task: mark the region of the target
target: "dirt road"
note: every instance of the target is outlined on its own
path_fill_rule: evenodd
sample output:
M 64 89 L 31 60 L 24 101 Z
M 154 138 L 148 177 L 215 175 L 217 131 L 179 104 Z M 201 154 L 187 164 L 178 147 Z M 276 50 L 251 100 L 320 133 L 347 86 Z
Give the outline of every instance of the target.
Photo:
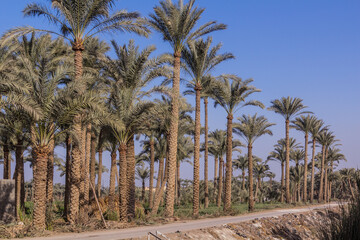
M 173 233 L 177 231 L 183 232 L 192 230 L 212 227 L 230 223 L 234 223 L 252 220 L 258 218 L 279 216 L 290 213 L 294 213 L 310 211 L 314 209 L 327 208 L 337 206 L 339 205 L 335 203 L 330 203 L 332 204 L 319 205 L 295 208 L 287 209 L 280 209 L 268 210 L 260 212 L 246 214 L 237 216 L 233 216 L 216 218 L 212 218 L 196 220 L 180 221 L 173 223 L 162 225 L 157 225 L 138 227 L 124 229 L 108 230 L 79 233 L 68 233 L 55 236 L 32 238 L 23 238 L 29 240 L 99 240 L 116 240 L 142 237 L 147 236 L 149 232 L 154 233 L 158 231 L 164 234 Z

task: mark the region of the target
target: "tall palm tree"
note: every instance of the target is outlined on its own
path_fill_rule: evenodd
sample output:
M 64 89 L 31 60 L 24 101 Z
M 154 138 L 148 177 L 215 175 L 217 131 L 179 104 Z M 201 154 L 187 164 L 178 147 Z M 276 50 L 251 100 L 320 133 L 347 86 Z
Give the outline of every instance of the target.
M 256 92 L 260 92 L 261 91 L 253 86 L 248 85 L 254 80 L 250 79 L 243 81 L 239 77 L 232 75 L 221 75 L 213 85 L 210 95 L 215 101 L 215 107 L 219 105 L 224 108 L 227 114 L 227 137 L 226 164 L 225 197 L 224 210 L 226 211 L 230 210 L 231 206 L 231 189 L 232 167 L 232 126 L 233 114 L 241 108 L 249 105 L 258 106 L 264 109 L 264 105 L 260 102 L 255 100 L 246 101 L 247 97 Z
M 221 30 L 227 27 L 223 24 L 218 24 L 214 21 L 208 22 L 197 28 L 195 27 L 205 9 L 200 8 L 200 9 L 194 6 L 195 0 L 191 0 L 185 5 L 182 0 L 179 0 L 177 4 L 172 2 L 171 0 L 161 0 L 159 6 L 154 7 L 154 13 L 150 14 L 149 25 L 155 30 L 162 34 L 164 41 L 169 42 L 173 50 L 173 84 L 171 96 L 172 102 L 170 130 L 169 142 L 169 153 L 168 182 L 166 194 L 166 199 L 165 216 L 173 216 L 174 212 L 175 175 L 176 167 L 177 136 L 179 112 L 180 71 L 180 64 L 181 54 L 185 44 L 190 42 L 202 36 L 217 30 Z
M 142 184 L 141 201 L 145 202 L 145 180 L 149 178 L 150 172 L 148 167 L 145 167 L 145 164 L 141 164 L 140 166 L 136 168 L 136 179 L 141 180 Z
M 323 121 L 319 119 L 315 119 L 312 123 L 309 131 L 311 135 L 312 141 L 312 156 L 311 179 L 311 183 L 310 198 L 310 202 L 313 203 L 314 196 L 315 176 L 315 156 L 316 140 L 319 134 L 327 128 L 325 126 L 324 128 L 324 123 Z
M 224 161 L 223 157 L 226 153 L 227 149 L 226 139 L 227 141 L 226 132 L 223 130 L 215 130 L 215 131 L 209 133 L 209 150 L 212 154 L 218 158 L 219 158 L 219 176 L 217 180 L 217 184 L 218 190 L 216 202 L 218 207 L 222 206 L 221 205 L 223 188 L 223 167 Z M 235 151 L 241 153 L 241 151 L 239 147 L 243 146 L 240 141 L 236 140 L 234 140 L 232 146 L 232 151 Z M 217 161 L 215 164 L 217 165 Z M 213 180 L 216 181 L 216 179 Z M 217 169 L 216 167 L 215 170 Z
M 290 203 L 291 199 L 290 198 L 290 171 L 289 158 L 290 154 L 289 141 L 289 126 L 291 118 L 292 118 L 298 115 L 308 113 L 313 113 L 308 111 L 303 111 L 307 106 L 303 105 L 302 99 L 298 98 L 286 97 L 281 97 L 283 98 L 271 101 L 271 106 L 267 109 L 279 114 L 285 118 L 286 132 L 285 136 L 286 142 L 286 164 L 285 189 L 286 203 Z
M 334 167 L 334 163 L 340 163 L 338 162 L 342 160 L 346 161 L 345 155 L 342 154 L 340 149 L 339 149 L 335 147 L 329 147 L 328 152 L 328 160 L 330 163 L 329 183 L 329 189 L 327 202 L 328 200 L 329 202 L 332 196 L 332 178 L 330 177 L 333 173 Z
M 210 73 L 217 65 L 226 60 L 234 58 L 232 54 L 228 53 L 222 54 L 217 54 L 221 47 L 221 43 L 211 48 L 212 38 L 208 37 L 205 41 L 201 39 L 195 41 L 189 42 L 182 52 L 182 59 L 185 64 L 185 71 L 190 75 L 191 79 L 187 87 L 195 91 L 195 125 L 194 148 L 194 178 L 193 201 L 193 215 L 196 216 L 199 214 L 199 173 L 200 139 L 200 131 L 201 127 L 200 118 L 200 107 L 201 91 L 204 86 L 208 85 L 211 77 Z M 205 183 L 205 208 L 208 208 L 208 189 L 207 160 L 207 156 L 205 159 L 205 177 L 204 175 Z M 208 155 L 206 151 L 204 155 Z
M 89 0 L 52 0 L 50 9 L 45 5 L 33 3 L 27 5 L 23 11 L 24 16 L 44 16 L 50 23 L 60 27 L 59 32 L 47 30 L 37 29 L 30 27 L 22 27 L 13 29 L 4 35 L 4 39 L 9 39 L 34 31 L 46 32 L 64 37 L 71 43 L 74 54 L 74 67 L 75 75 L 74 80 L 81 83 L 78 87 L 79 95 L 83 94 L 85 90 L 85 84 L 81 79 L 83 75 L 83 52 L 87 40 L 96 34 L 116 31 L 125 32 L 134 32 L 138 34 L 147 36 L 150 32 L 139 18 L 139 14 L 135 12 L 118 11 L 110 16 L 110 11 L 114 5 L 115 0 L 101 0 L 97 1 Z M 80 186 L 82 185 L 81 174 L 81 163 L 83 154 L 81 147 L 81 134 L 82 130 L 81 115 L 75 116 L 72 128 L 79 141 L 72 141 L 72 148 L 71 187 L 70 195 L 71 203 L 68 221 L 73 223 L 77 220 L 79 211 L 79 200 Z
M 286 141 L 284 138 L 277 141 L 277 144 L 274 145 L 275 149 L 271 152 L 270 153 L 268 157 L 268 160 L 272 160 L 279 161 L 281 165 L 281 196 L 280 201 L 283 202 L 284 202 L 284 194 L 285 190 L 284 177 L 284 168 L 286 160 Z M 294 150 L 293 149 L 298 147 L 298 144 L 297 144 L 295 139 L 294 138 L 290 138 L 289 142 L 290 144 L 290 152 Z
M 253 211 L 254 209 L 253 184 L 253 167 L 252 150 L 254 141 L 260 137 L 264 135 L 272 135 L 272 131 L 268 129 L 275 124 L 269 123 L 267 119 L 263 116 L 259 116 L 259 118 L 256 114 L 252 116 L 248 115 L 248 116 L 244 115 L 238 118 L 239 122 L 234 124 L 234 132 L 240 136 L 244 138 L 248 145 L 248 160 L 249 194 L 249 211 Z
M 112 112 L 115 118 L 121 121 L 126 127 L 117 132 L 117 129 L 115 135 L 120 143 L 121 142 L 127 146 L 121 147 L 126 155 L 127 160 L 122 164 L 126 164 L 126 171 L 120 165 L 120 171 L 123 171 L 123 176 L 120 176 L 121 181 L 127 181 L 122 183 L 124 185 L 122 191 L 125 187 L 126 193 L 120 198 L 127 198 L 128 214 L 120 218 L 125 221 L 128 215 L 133 217 L 135 213 L 135 163 L 134 140 L 134 134 L 139 133 L 141 129 L 147 129 L 143 120 L 147 118 L 147 113 L 154 104 L 149 101 L 142 100 L 156 90 L 152 89 L 144 91 L 144 88 L 154 79 L 161 76 L 167 76 L 167 69 L 160 66 L 162 63 L 162 58 L 151 58 L 149 55 L 155 51 L 155 46 L 150 46 L 141 51 L 131 39 L 127 45 L 119 46 L 114 40 L 112 43 L 117 59 L 108 59 L 104 61 L 103 66 L 109 87 L 110 95 L 108 104 L 110 112 Z M 127 177 L 122 177 L 127 173 Z
M 321 202 L 325 200 L 326 200 L 326 196 L 327 180 L 327 167 L 325 166 L 325 162 L 327 162 L 327 158 L 328 152 L 329 147 L 339 140 L 335 140 L 335 135 L 330 131 L 326 130 L 321 132 L 320 132 L 316 139 L 316 140 L 322 147 L 322 154 L 320 172 L 320 183 L 319 196 L 318 201 Z M 325 186 L 325 190 L 324 192 L 324 188 Z
M 245 176 L 246 172 L 245 171 L 248 167 L 248 156 L 246 155 L 240 155 L 242 156 L 238 156 L 238 158 L 233 160 L 233 166 L 242 171 L 242 178 L 241 176 L 242 181 L 242 185 L 241 189 L 244 190 L 245 190 Z
M 314 122 L 318 119 L 314 116 L 309 115 L 305 116 L 301 115 L 303 116 L 298 117 L 293 121 L 292 122 L 292 127 L 293 127 L 297 130 L 303 132 L 305 135 L 305 147 L 304 168 L 304 172 L 303 197 L 303 201 L 307 203 L 307 183 L 308 177 L 307 179 L 308 174 L 307 172 L 308 156 L 308 152 L 309 132 Z
M 269 171 L 269 166 L 266 161 L 264 162 L 263 163 L 261 159 L 259 160 L 261 161 L 255 162 L 254 167 L 254 174 L 257 179 L 256 187 L 255 191 L 254 200 L 255 198 L 255 202 L 257 198 L 258 202 L 261 202 L 260 198 L 258 196 L 259 191 L 261 194 L 261 179 L 262 179 L 267 176 L 267 174 Z

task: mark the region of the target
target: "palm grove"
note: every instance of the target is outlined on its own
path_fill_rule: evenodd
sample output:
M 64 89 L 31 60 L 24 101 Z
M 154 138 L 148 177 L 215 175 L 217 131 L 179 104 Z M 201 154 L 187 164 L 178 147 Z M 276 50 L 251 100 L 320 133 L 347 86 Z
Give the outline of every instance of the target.
M 14 178 L 16 183 L 16 212 L 19 217 L 24 210 L 25 195 L 24 172 L 24 161 L 30 161 L 33 171 L 33 226 L 43 230 L 46 226 L 46 212 L 52 208 L 55 194 L 53 181 L 54 167 L 61 170 L 65 178 L 65 195 L 61 195 L 64 206 L 64 219 L 70 223 L 82 222 L 88 218 L 91 204 L 99 198 L 107 198 L 108 211 L 113 211 L 119 221 L 126 222 L 135 217 L 136 201 L 143 203 L 149 216 L 158 215 L 159 208 L 164 206 L 163 214 L 167 217 L 174 217 L 174 206 L 192 202 L 194 218 L 199 215 L 200 203 L 206 208 L 211 204 L 222 206 L 224 212 L 229 212 L 235 202 L 248 202 L 250 212 L 254 209 L 254 203 L 266 201 L 297 202 L 329 201 L 333 197 L 344 197 L 344 189 L 354 196 L 352 170 L 333 171 L 337 163 L 345 158 L 337 147 L 339 142 L 326 124 L 311 113 L 299 98 L 283 97 L 272 101 L 268 109 L 284 117 L 286 129 L 283 139 L 279 140 L 265 161 L 252 154 L 256 140 L 264 135 L 272 135 L 271 124 L 264 116 L 243 114 L 243 107 L 265 107 L 263 103 L 249 99 L 261 91 L 252 85 L 253 79 L 245 80 L 228 72 L 214 77 L 213 70 L 235 57 L 230 53 L 221 53 L 222 44 L 213 44 L 212 32 L 225 30 L 227 26 L 212 20 L 200 26 L 199 21 L 205 9 L 195 6 L 195 1 L 184 2 L 160 1 L 148 17 L 140 17 L 138 13 L 122 10 L 113 12 L 114 0 L 51 0 L 47 5 L 29 4 L 23 10 L 24 16 L 44 18 L 59 31 L 25 27 L 14 28 L 5 33 L 1 39 L 0 58 L 1 113 L 0 126 L 4 179 Z M 119 43 L 113 40 L 110 45 L 98 38 L 99 34 L 110 32 L 146 36 L 157 31 L 171 48 L 171 52 L 152 57 L 155 46 L 140 47 L 132 40 L 127 43 Z M 209 98 L 226 111 L 226 130 L 208 131 L 208 108 Z M 109 188 L 104 197 L 102 174 L 105 168 L 102 157 L 104 151 L 110 151 Z M 190 162 L 193 168 L 193 180 L 190 185 L 180 179 L 180 164 L 185 161 Z M 268 161 L 278 161 L 281 166 L 281 183 L 274 181 L 275 174 L 270 171 Z M 180 94 L 180 79 L 185 79 L 187 90 L 182 94 L 195 96 L 195 109 Z M 291 127 L 304 133 L 304 143 L 298 143 L 288 134 Z M 208 179 L 208 159 L 210 155 L 215 159 L 213 180 Z M 66 159 L 59 159 L 53 150 L 58 146 L 66 148 Z M 135 154 L 135 141 L 141 136 L 143 149 L 139 154 Z M 204 158 L 204 181 L 200 181 L 200 152 Z M 201 99 L 203 99 L 205 126 L 201 127 Z M 136 177 L 143 183 L 140 197 L 135 184 Z M 11 167 L 13 155 L 16 163 L 15 174 L 11 177 Z M 233 160 L 233 152 L 242 153 L 241 147 L 248 150 Z M 242 171 L 240 176 L 234 176 L 233 171 L 238 169 Z M 107 55 L 110 49 L 115 53 L 114 58 Z M 149 188 L 145 192 L 145 182 L 149 178 Z M 321 152 L 316 152 L 316 145 L 321 146 Z M 200 142 L 200 134 L 204 135 L 204 143 Z M 195 110 L 195 120 L 190 116 Z M 294 161 L 296 166 L 290 166 L 290 161 Z M 158 161 L 158 170 L 153 169 Z

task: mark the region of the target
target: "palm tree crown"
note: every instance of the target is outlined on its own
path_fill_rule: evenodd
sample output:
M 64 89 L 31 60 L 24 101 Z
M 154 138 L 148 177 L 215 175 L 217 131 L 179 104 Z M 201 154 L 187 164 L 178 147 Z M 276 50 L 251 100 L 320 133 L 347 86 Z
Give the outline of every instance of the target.
M 267 119 L 263 116 L 259 116 L 258 118 L 257 114 L 256 114 L 252 116 L 248 115 L 249 116 L 243 115 L 244 116 L 237 118 L 241 122 L 239 123 L 234 123 L 234 127 L 233 131 L 237 134 L 244 138 L 247 142 L 249 144 L 253 144 L 255 140 L 264 135 L 269 134 L 267 135 L 272 135 L 272 131 L 268 128 L 276 124 L 272 123 L 269 123 Z
M 271 105 L 268 109 L 283 116 L 286 120 L 290 120 L 291 117 L 294 116 L 307 113 L 313 113 L 309 111 L 304 111 L 302 110 L 308 107 L 302 104 L 302 99 L 298 98 L 286 97 L 288 98 L 283 97 L 280 99 L 278 99 L 271 101 Z

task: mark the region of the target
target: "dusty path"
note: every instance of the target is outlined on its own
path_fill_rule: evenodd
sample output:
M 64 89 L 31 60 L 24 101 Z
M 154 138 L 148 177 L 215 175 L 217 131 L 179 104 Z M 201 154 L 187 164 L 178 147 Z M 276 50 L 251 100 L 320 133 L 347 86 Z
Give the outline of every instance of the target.
M 279 216 L 290 213 L 294 213 L 310 211 L 314 209 L 327 208 L 337 206 L 339 205 L 335 203 L 319 205 L 287 209 L 280 209 L 268 210 L 260 212 L 245 214 L 237 216 L 233 216 L 216 218 L 212 218 L 196 220 L 180 221 L 179 222 L 162 225 L 157 225 L 138 227 L 124 229 L 106 230 L 89 232 L 79 233 L 68 233 L 55 236 L 32 238 L 23 238 L 27 240 L 89 240 L 114 240 L 136 238 L 147 236 L 148 232 L 154 233 L 158 231 L 164 234 L 173 233 L 177 231 L 183 232 L 192 230 L 212 227 L 230 223 L 234 223 L 252 220 L 258 218 Z

